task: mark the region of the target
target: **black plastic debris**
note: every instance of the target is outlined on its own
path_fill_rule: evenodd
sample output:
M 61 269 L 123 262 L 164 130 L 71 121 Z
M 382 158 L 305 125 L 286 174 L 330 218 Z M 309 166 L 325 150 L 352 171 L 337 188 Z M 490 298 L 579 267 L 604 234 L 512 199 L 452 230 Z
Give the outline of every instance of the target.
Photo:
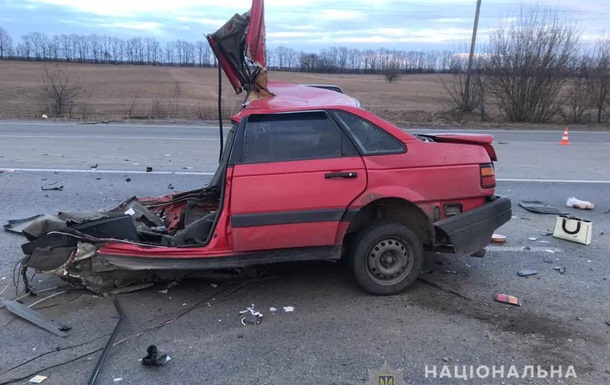
M 44 191 L 63 191 L 64 186 L 62 185 L 63 186 L 49 187 L 41 187 L 41 190 Z
M 171 182 L 168 186 L 168 189 L 173 190 L 174 190 L 174 187 L 172 183 Z
M 127 182 L 131 182 L 131 178 L 126 178 L 125 181 Z
M 254 309 L 254 305 L 250 305 L 252 306 L 248 307 L 244 310 L 239 312 L 240 315 L 242 315 L 241 321 L 242 325 L 257 325 L 261 322 L 263 315 L 263 314 L 259 312 Z
M 539 214 L 543 214 L 556 215 L 567 214 L 558 208 L 545 203 L 540 201 L 522 201 L 518 205 L 528 211 Z
M 523 269 L 518 272 L 518 275 L 521 277 L 525 277 L 534 275 L 538 274 L 537 270 L 529 269 Z
M 96 169 L 99 165 L 97 162 L 95 165 L 91 165 L 90 168 L 92 169 Z
M 165 353 L 159 351 L 156 345 L 151 345 L 147 347 L 147 354 L 141 361 L 143 365 L 148 366 L 160 366 L 165 364 L 172 359 Z
M 14 219 L 8 220 L 7 224 L 3 225 L 4 230 L 10 232 L 16 233 L 18 234 L 22 234 L 22 230 L 30 224 L 35 220 L 43 216 L 43 214 L 39 214 L 28 218 L 18 219 Z
M 152 172 L 153 171 L 153 167 L 150 167 L 150 166 L 146 168 L 146 172 Z
M 64 332 L 71 329 L 71 328 L 58 323 L 45 317 L 41 313 L 15 301 L 3 300 L 3 302 L 7 309 L 12 313 L 32 323 L 41 328 L 61 337 L 66 337 L 69 335 Z

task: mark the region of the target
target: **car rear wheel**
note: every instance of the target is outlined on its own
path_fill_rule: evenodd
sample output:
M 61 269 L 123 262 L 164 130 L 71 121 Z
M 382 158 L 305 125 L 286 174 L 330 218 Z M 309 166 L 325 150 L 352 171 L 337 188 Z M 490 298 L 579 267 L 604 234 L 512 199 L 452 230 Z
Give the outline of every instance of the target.
M 417 235 L 408 227 L 398 222 L 379 222 L 359 231 L 354 238 L 354 242 L 350 259 L 350 265 L 358 285 L 367 292 L 376 295 L 390 295 L 402 292 L 415 282 L 420 272 L 423 263 L 424 253 L 422 243 Z

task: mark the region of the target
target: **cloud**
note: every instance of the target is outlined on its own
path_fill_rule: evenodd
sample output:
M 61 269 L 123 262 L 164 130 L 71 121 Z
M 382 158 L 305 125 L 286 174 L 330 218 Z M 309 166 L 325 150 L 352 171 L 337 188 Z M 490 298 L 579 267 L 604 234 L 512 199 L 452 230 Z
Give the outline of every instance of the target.
M 473 0 L 427 0 L 411 2 L 404 0 L 306 0 L 266 0 L 267 42 L 270 47 L 282 45 L 315 51 L 334 45 L 344 45 L 363 49 L 380 47 L 406 49 L 457 49 L 456 44 L 470 39 L 475 8 Z M 50 35 L 60 33 L 105 34 L 124 38 L 153 36 L 163 41 L 176 40 L 201 40 L 203 34 L 213 32 L 234 14 L 244 12 L 249 9 L 252 0 L 0 0 L 0 24 L 16 38 L 31 31 L 39 31 Z M 610 6 L 607 0 L 536 0 L 539 8 L 556 10 L 561 17 L 578 21 L 583 33 L 583 40 L 594 40 L 610 27 Z M 498 0 L 483 2 L 479 31 L 479 41 L 485 41 L 487 32 L 509 18 L 519 14 L 521 6 Z

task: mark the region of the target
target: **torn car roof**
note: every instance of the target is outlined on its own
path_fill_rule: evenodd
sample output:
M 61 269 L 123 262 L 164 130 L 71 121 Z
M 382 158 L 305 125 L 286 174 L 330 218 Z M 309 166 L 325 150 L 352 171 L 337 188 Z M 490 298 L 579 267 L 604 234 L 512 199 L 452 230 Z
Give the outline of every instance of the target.
M 343 106 L 358 107 L 353 98 L 333 91 L 311 87 L 306 87 L 296 84 L 282 82 L 270 81 L 268 84 L 269 90 L 275 95 L 268 97 L 254 100 L 249 103 L 244 110 L 237 114 L 232 118 L 236 121 L 240 121 L 241 117 L 254 113 L 270 113 L 302 110 L 323 109 L 327 109 L 332 106 Z

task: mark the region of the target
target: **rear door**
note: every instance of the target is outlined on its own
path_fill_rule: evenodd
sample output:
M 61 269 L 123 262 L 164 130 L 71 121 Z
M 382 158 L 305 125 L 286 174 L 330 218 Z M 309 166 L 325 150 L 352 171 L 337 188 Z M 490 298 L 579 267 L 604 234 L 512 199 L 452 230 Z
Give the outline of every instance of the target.
M 238 134 L 230 161 L 234 166 L 231 191 L 231 221 L 234 249 L 238 251 L 266 250 L 284 248 L 333 245 L 340 224 L 350 203 L 366 189 L 367 177 L 363 161 L 353 144 L 324 111 L 309 112 L 256 115 L 250 115 Z

